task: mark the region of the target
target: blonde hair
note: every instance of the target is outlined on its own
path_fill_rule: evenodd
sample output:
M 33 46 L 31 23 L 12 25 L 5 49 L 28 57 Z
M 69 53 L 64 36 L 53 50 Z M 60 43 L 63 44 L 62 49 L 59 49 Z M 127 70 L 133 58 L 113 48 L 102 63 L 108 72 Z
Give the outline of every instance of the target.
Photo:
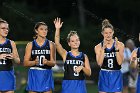
M 7 24 L 9 23 L 1 18 L 0 19 L 0 24 L 3 23 L 7 23 Z
M 79 38 L 79 34 L 78 36 L 77 31 L 70 31 L 70 32 L 67 37 L 67 42 L 70 42 L 70 37 L 74 35 L 77 35 Z
M 114 32 L 114 29 L 112 25 L 112 23 L 111 25 L 108 19 L 104 19 L 102 22 L 102 30 L 103 32 L 105 28 L 109 28 L 113 30 Z

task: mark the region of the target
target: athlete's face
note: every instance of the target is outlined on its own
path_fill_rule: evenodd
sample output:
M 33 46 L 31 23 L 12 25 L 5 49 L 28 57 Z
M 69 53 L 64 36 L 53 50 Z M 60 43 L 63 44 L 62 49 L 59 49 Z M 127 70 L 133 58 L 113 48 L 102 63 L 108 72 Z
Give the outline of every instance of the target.
M 48 28 L 48 27 L 44 25 L 40 25 L 36 31 L 37 35 L 41 37 L 46 37 L 47 36 Z
M 104 28 L 104 31 L 102 31 L 102 34 L 104 38 L 104 40 L 110 41 L 113 37 L 114 31 L 110 28 Z
M 0 23 L 0 36 L 5 37 L 7 36 L 9 31 L 9 27 L 7 23 Z
M 70 42 L 69 40 L 68 44 L 72 49 L 78 49 L 80 45 L 80 41 L 78 36 L 76 35 L 74 35 L 70 37 Z

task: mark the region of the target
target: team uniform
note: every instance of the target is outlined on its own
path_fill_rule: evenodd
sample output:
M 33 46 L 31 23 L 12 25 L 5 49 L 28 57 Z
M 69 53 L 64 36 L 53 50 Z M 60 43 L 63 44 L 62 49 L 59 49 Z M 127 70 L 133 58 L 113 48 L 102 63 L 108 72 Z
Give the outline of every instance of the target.
M 39 46 L 36 41 L 37 40 L 32 41 L 32 47 L 31 56 L 31 60 L 35 60 L 37 57 L 39 60 L 39 64 L 37 65 L 35 65 L 31 67 L 30 68 L 28 72 L 28 80 L 26 90 L 30 91 L 41 92 L 46 92 L 54 89 L 54 82 L 52 74 L 53 74 L 52 70 L 50 69 L 53 67 L 45 65 L 43 63 L 43 58 L 47 58 L 45 59 L 50 60 L 50 41 L 46 39 L 43 45 L 41 46 Z
M 99 91 L 104 92 L 121 92 L 123 87 L 122 76 L 122 74 L 120 70 L 121 68 L 121 64 L 120 66 L 117 62 L 116 55 L 115 44 L 115 40 L 111 48 L 110 49 L 106 48 L 105 49 L 103 64 L 102 64 L 100 72 L 99 77 L 98 87 Z M 102 47 L 103 46 L 103 42 L 101 42 Z
M 11 59 L 7 59 L 3 60 L 5 59 L 0 59 L 0 91 L 14 91 L 16 87 L 15 84 L 15 80 L 14 71 L 13 64 Z M 12 49 L 11 41 L 8 39 L 6 39 L 5 43 L 1 44 L 0 45 L 0 54 L 6 54 L 4 53 L 8 54 L 12 53 L 13 50 Z
M 140 70 L 139 72 L 137 81 L 136 92 L 136 93 L 140 93 Z M 140 46 L 137 51 L 137 59 L 139 70 L 140 68 Z
M 81 53 L 77 56 L 73 56 L 71 52 L 67 52 L 66 60 L 64 64 L 64 76 L 62 84 L 62 93 L 87 93 L 86 89 L 85 80 L 84 81 L 85 77 L 84 73 L 85 72 L 81 71 L 78 73 L 77 73 L 74 71 L 78 65 L 79 66 L 80 66 L 84 64 L 85 58 L 84 53 L 80 52 Z

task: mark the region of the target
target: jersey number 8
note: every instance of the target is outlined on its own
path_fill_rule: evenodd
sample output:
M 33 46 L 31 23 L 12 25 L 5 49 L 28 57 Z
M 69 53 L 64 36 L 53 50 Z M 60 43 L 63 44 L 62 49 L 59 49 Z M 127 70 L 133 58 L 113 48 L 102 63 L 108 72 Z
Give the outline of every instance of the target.
M 109 68 L 113 68 L 113 59 L 108 59 L 108 66 Z

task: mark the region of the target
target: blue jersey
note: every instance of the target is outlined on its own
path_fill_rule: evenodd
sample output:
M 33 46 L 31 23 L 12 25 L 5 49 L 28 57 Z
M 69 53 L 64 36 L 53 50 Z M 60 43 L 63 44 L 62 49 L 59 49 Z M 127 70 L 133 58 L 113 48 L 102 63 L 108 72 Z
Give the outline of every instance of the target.
M 110 48 L 105 48 L 104 58 L 103 63 L 101 67 L 102 69 L 115 70 L 120 70 L 121 69 L 121 65 L 119 65 L 117 61 L 116 56 L 115 43 L 116 43 L 115 40 L 111 48 L 109 49 Z M 103 41 L 101 44 L 103 45 Z
M 28 80 L 26 90 L 30 91 L 41 92 L 45 92 L 50 91 L 54 89 L 54 86 L 53 75 L 52 75 L 53 73 L 51 69 L 53 67 L 45 65 L 43 63 L 43 58 L 47 58 L 45 59 L 50 60 L 50 45 L 49 40 L 46 39 L 43 45 L 41 46 L 40 47 L 37 43 L 35 39 L 32 43 L 31 58 L 31 60 L 35 60 L 37 57 L 39 60 L 39 64 L 35 65 L 31 67 L 30 68 L 28 72 Z
M 13 68 L 13 64 L 11 59 L 7 59 L 3 60 L 5 59 L 0 59 L 0 71 L 12 70 Z M 11 43 L 9 39 L 6 39 L 5 43 L 4 44 L 0 44 L 0 54 L 8 54 L 12 53 L 12 48 Z
M 71 52 L 67 52 L 66 60 L 64 64 L 64 77 L 62 85 L 62 93 L 87 93 L 85 81 L 84 78 L 85 80 L 85 76 L 83 71 L 80 71 L 80 73 L 77 73 L 74 71 L 78 65 L 79 66 L 84 65 L 85 58 L 84 53 L 80 52 L 81 53 L 77 56 L 73 56 Z
M 85 58 L 83 57 L 85 57 L 83 53 L 81 51 L 79 55 L 75 57 L 76 56 L 73 56 L 71 52 L 67 52 L 66 60 L 64 64 L 64 79 L 67 80 L 83 80 L 85 78 L 84 73 L 82 70 L 80 73 L 77 73 L 74 71 L 78 65 L 79 66 L 84 65 L 84 62 Z
M 116 57 L 115 42 L 116 44 L 115 40 L 111 48 L 109 49 L 110 48 L 105 48 L 104 58 L 103 63 L 101 67 L 101 70 L 99 74 L 98 88 L 100 92 L 121 92 L 123 88 L 122 74 L 120 70 L 121 69 L 121 65 L 119 65 L 117 61 Z M 101 44 L 103 45 L 103 41 Z
M 139 73 L 137 83 L 136 89 L 136 93 L 140 93 L 140 71 Z M 140 47 L 138 47 L 137 54 L 137 60 L 139 68 L 140 68 Z
M 137 59 L 138 65 L 140 68 L 140 46 L 137 51 Z
M 15 78 L 14 73 L 12 60 L 10 59 L 4 59 L 6 60 L 1 59 L 0 62 L 0 91 L 14 91 L 16 87 L 15 84 Z M 0 54 L 8 54 L 12 53 L 13 50 L 12 49 L 11 41 L 8 39 L 6 39 L 5 43 L 1 44 L 0 45 Z
M 52 67 L 51 66 L 43 65 L 43 58 L 47 58 L 45 59 L 50 60 L 50 47 L 49 40 L 46 39 L 43 45 L 41 46 L 38 45 L 35 39 L 32 43 L 31 59 L 31 60 L 35 60 L 37 57 L 39 60 L 39 64 L 34 66 L 34 67 L 38 67 L 47 69 L 51 69 Z

